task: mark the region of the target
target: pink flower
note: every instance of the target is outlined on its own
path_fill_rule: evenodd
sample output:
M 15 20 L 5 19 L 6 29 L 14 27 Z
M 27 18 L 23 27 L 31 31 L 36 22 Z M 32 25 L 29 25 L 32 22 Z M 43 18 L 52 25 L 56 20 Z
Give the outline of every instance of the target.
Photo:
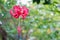
M 19 35 L 22 31 L 21 27 L 19 26 L 18 25 L 17 30 L 17 31 Z
M 24 6 L 22 6 L 23 10 L 22 17 L 22 19 L 25 19 L 28 14 L 29 11 L 28 8 L 27 8 Z
M 23 12 L 22 8 L 18 5 L 17 5 L 13 6 L 13 7 L 10 11 L 11 16 L 13 16 L 15 18 L 19 18 L 19 17 Z
M 15 13 L 11 10 L 10 9 L 10 14 L 15 18 L 19 18 L 19 15 L 16 13 Z
M 17 19 L 17 17 L 18 19 L 21 15 L 22 19 L 25 19 L 28 14 L 29 11 L 27 7 L 26 6 L 22 6 L 22 7 L 18 5 L 17 5 L 13 6 L 13 7 L 10 11 L 11 16 L 12 16 Z
M 24 12 L 23 11 L 23 10 L 21 6 L 18 5 L 13 7 L 14 11 L 15 13 L 16 11 L 19 15 Z

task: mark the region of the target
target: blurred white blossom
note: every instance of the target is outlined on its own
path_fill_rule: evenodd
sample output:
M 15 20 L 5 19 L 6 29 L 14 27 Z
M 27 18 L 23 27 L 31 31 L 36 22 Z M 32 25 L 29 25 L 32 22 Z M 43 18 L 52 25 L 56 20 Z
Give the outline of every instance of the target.
M 30 6 L 31 3 L 32 5 L 32 0 L 20 0 L 21 4 L 25 5 Z
M 4 16 L 4 14 L 0 14 L 3 16 Z
M 33 29 L 31 29 L 30 28 L 29 33 L 32 33 L 33 31 Z
M 0 23 L 1 24 L 2 24 L 1 20 Z
M 36 37 L 31 37 L 27 40 L 36 40 Z

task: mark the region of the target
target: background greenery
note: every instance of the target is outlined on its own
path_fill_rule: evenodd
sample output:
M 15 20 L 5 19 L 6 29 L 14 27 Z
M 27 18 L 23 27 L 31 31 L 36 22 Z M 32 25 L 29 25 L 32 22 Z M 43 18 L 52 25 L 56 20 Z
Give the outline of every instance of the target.
M 44 5 L 43 2 L 44 4 L 44 0 L 41 0 L 41 3 L 39 4 L 33 3 L 28 6 L 26 5 L 29 9 L 29 14 L 25 20 L 23 21 L 24 20 L 19 20 L 22 22 L 20 22 L 22 26 L 23 30 L 22 31 L 24 35 L 27 31 L 28 33 L 28 30 L 30 30 L 29 33 L 29 39 L 32 40 L 33 40 L 34 37 L 35 39 L 36 40 L 60 40 L 60 0 L 52 0 L 51 3 L 51 4 Z M 18 19 L 15 19 L 10 16 L 9 11 L 15 4 L 16 6 L 16 0 L 0 0 L 0 21 L 2 21 L 2 26 L 6 31 L 8 35 L 8 38 L 6 39 L 11 40 L 15 40 L 17 37 L 17 32 L 16 28 L 18 24 Z M 22 4 L 20 3 L 20 5 L 24 5 Z

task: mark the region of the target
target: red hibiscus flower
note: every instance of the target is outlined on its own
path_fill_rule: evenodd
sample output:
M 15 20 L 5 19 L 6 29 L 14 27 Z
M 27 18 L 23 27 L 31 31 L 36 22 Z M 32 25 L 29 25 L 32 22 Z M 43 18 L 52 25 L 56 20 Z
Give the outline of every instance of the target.
M 24 6 L 22 6 L 23 10 L 22 17 L 22 19 L 25 19 L 28 14 L 28 8 L 27 8 Z
M 11 16 L 13 16 L 15 18 L 19 18 L 21 15 L 23 20 L 24 19 L 25 19 L 28 14 L 28 8 L 26 6 L 22 6 L 22 7 L 18 5 L 17 5 L 13 6 L 13 7 L 10 11 Z
M 19 18 L 19 16 L 16 12 L 15 14 L 11 8 L 10 13 L 14 18 Z
M 13 7 L 10 11 L 10 14 L 15 18 L 19 18 L 19 17 L 23 12 L 22 7 L 21 7 L 18 5 L 14 6 Z
M 22 12 L 23 14 L 23 10 L 21 6 L 18 5 L 13 7 L 14 12 L 17 12 L 20 16 Z

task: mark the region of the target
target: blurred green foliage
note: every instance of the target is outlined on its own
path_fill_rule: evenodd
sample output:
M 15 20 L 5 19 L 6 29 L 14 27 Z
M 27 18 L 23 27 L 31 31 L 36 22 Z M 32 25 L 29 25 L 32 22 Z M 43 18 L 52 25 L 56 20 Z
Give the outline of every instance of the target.
M 30 35 L 32 37 L 33 36 L 37 38 L 37 40 L 60 40 L 60 0 L 53 0 L 50 2 L 53 2 L 49 5 L 43 5 L 42 2 L 44 1 L 41 1 L 41 4 L 35 5 L 37 4 L 33 4 L 28 7 L 29 9 L 29 14 L 25 20 L 23 21 L 24 20 L 20 20 L 21 22 L 22 28 L 26 28 L 22 30 L 25 30 L 26 32 L 30 29 L 34 30 L 33 31 Z M 0 15 L 0 21 L 2 21 L 3 25 L 2 23 L 2 27 L 6 30 L 8 35 L 8 39 L 13 40 L 14 40 L 15 37 L 16 39 L 17 32 L 16 28 L 18 24 L 18 19 L 15 19 L 10 16 L 9 11 L 16 3 L 16 0 L 0 0 L 0 13 L 1 17 Z M 25 33 L 24 31 L 23 33 Z

